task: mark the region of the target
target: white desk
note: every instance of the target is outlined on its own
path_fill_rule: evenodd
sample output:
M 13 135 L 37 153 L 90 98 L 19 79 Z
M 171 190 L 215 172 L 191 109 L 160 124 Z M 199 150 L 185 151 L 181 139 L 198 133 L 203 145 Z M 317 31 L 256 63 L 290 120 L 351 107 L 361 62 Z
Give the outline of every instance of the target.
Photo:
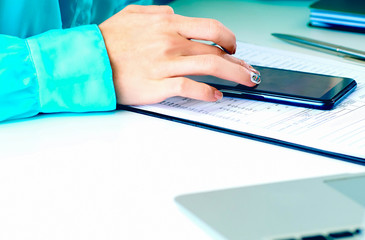
M 173 200 L 177 194 L 206 190 L 333 174 L 365 171 L 364 167 L 320 156 L 202 129 L 128 112 L 119 111 L 108 113 L 86 114 L 61 114 L 43 115 L 30 119 L 0 124 L 0 239 L 55 240 L 75 239 L 79 240 L 122 239 L 211 239 L 208 235 L 195 225 L 178 209 Z M 287 32 L 305 35 L 324 40 L 328 38 L 344 45 L 351 42 L 351 46 L 363 47 L 364 35 L 323 30 L 306 27 L 308 1 L 196 1 L 181 0 L 171 4 L 177 13 L 191 16 L 214 17 L 220 20 L 235 31 L 239 40 L 275 47 L 313 53 L 307 50 L 292 46 L 270 37 L 269 32 Z

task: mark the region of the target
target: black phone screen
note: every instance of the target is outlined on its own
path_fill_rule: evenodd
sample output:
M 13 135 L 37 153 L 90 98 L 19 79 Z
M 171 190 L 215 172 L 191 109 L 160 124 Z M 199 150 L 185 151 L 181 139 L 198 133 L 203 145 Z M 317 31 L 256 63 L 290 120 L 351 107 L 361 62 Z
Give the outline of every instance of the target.
M 241 90 L 247 92 L 255 92 L 268 93 L 278 95 L 283 95 L 308 99 L 318 99 L 322 100 L 331 99 L 352 83 L 355 81 L 349 78 L 338 77 L 323 75 L 302 72 L 264 67 L 254 66 L 254 68 L 260 71 L 262 80 L 260 84 L 252 88 L 248 87 L 229 81 L 210 76 L 193 76 L 193 79 L 202 82 L 216 86 L 220 89 L 225 88 L 232 90 Z
M 333 88 L 337 86 L 341 89 L 343 87 L 337 85 L 341 84 L 348 85 L 349 81 L 344 80 L 344 78 L 335 77 L 320 75 L 316 75 L 308 73 L 298 72 L 276 69 L 264 68 L 256 67 L 258 71 L 260 71 L 262 80 L 262 84 L 259 84 L 256 88 L 256 90 L 280 94 L 285 93 L 289 95 L 296 96 L 320 99 L 325 97 Z M 333 91 L 334 94 L 337 91 Z

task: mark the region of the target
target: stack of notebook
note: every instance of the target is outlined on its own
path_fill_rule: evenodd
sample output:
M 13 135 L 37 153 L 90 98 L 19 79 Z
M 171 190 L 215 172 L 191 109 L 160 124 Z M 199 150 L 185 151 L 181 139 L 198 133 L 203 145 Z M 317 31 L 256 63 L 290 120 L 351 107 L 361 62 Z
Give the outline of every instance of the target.
M 361 32 L 365 33 L 365 0 L 319 0 L 310 6 L 311 13 L 310 14 L 310 20 L 309 24 L 312 26 L 330 28 L 341 30 Z

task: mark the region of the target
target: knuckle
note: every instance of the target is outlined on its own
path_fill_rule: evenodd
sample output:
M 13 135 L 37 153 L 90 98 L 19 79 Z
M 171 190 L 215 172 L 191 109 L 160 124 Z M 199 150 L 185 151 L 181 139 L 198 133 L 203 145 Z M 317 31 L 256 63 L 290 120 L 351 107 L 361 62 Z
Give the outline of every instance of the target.
M 161 29 L 168 31 L 169 30 L 173 29 L 173 28 L 175 24 L 174 19 L 172 14 L 155 14 L 150 18 L 151 22 L 151 25 L 155 28 L 160 30 Z
M 202 65 L 205 70 L 209 73 L 212 74 L 216 73 L 219 69 L 219 64 L 217 60 L 218 60 L 217 56 L 212 54 L 210 55 L 208 55 L 202 56 Z
M 214 38 L 219 38 L 221 34 L 223 28 L 223 24 L 217 20 L 214 19 L 210 19 L 209 24 L 209 34 Z
M 162 8 L 164 12 L 171 14 L 175 13 L 174 12 L 173 8 L 170 6 L 165 5 L 160 7 Z
M 155 16 L 157 21 L 161 22 L 162 23 L 168 24 L 172 23 L 173 19 L 171 15 L 172 14 L 156 14 Z
M 183 78 L 184 77 L 180 77 L 175 79 L 175 84 L 173 86 L 173 91 L 175 94 L 176 95 L 180 95 L 180 97 L 184 93 L 187 86 L 187 79 Z

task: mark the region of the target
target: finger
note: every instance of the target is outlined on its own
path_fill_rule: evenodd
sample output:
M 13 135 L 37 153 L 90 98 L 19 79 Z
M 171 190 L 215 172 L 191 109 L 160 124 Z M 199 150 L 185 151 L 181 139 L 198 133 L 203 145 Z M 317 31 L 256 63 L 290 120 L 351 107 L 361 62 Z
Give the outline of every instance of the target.
M 125 7 L 123 11 L 125 12 L 134 13 L 154 14 L 158 13 L 165 14 L 173 14 L 174 12 L 173 8 L 169 6 L 165 5 L 160 6 L 156 5 L 147 6 L 139 5 L 130 5 L 126 7 Z
M 175 30 L 181 35 L 189 39 L 197 39 L 202 40 L 211 41 L 224 48 L 230 53 L 235 53 L 236 47 L 236 38 L 232 31 L 230 30 L 217 20 L 211 19 L 198 18 L 186 17 L 178 15 L 174 15 L 175 19 L 177 22 Z
M 190 42 L 189 45 L 182 50 L 182 55 L 185 56 L 199 55 L 214 54 L 220 56 L 233 63 L 239 64 L 240 65 L 246 68 L 251 71 L 255 72 L 256 74 L 260 75 L 260 72 L 255 69 L 249 64 L 247 63 L 243 60 L 235 57 L 229 54 L 228 54 L 220 48 L 216 46 L 212 45 L 209 45 L 204 43 L 188 40 L 186 40 Z
M 165 93 L 165 97 L 167 98 L 175 96 L 179 96 L 184 97 L 205 101 L 216 101 L 220 100 L 223 96 L 223 94 L 215 88 L 206 84 L 194 81 L 188 78 L 184 77 L 175 77 L 173 78 L 168 78 L 163 80 L 164 87 L 167 91 Z
M 255 73 L 259 75 L 260 75 L 260 72 L 254 68 L 249 64 L 243 60 L 235 57 L 231 55 L 227 54 L 223 54 L 222 57 L 226 59 L 227 59 L 227 60 L 240 65 L 244 67 L 250 71 Z
M 214 76 L 248 86 L 252 87 L 255 86 L 256 82 L 251 80 L 252 72 L 248 69 L 239 64 L 234 63 L 222 57 L 215 55 L 198 55 L 196 56 L 185 56 L 178 59 L 170 62 L 165 65 L 165 71 L 171 76 L 201 75 L 210 75 Z
M 185 41 L 187 42 L 185 46 L 181 48 L 181 53 L 179 53 L 183 56 L 203 55 L 210 54 L 216 54 L 214 55 L 222 56 L 227 53 L 217 46 L 199 42 L 194 41 L 186 39 Z

